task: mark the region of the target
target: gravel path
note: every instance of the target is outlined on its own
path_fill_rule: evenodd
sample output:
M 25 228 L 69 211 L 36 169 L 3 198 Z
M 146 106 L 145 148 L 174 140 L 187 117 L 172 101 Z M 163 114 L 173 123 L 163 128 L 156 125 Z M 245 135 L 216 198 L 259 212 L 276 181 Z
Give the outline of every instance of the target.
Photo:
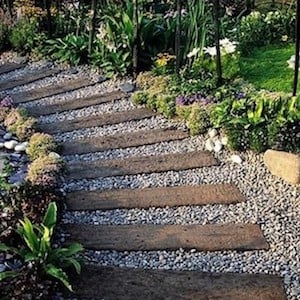
M 203 183 L 235 183 L 248 201 L 232 205 L 209 205 L 192 207 L 136 209 L 119 209 L 108 211 L 80 212 L 64 212 L 63 221 L 67 223 L 116 224 L 199 224 L 232 222 L 259 223 L 270 246 L 270 251 L 254 251 L 242 252 L 231 251 L 213 252 L 185 251 L 181 249 L 177 251 L 120 252 L 112 251 L 85 251 L 85 257 L 96 264 L 107 265 L 149 268 L 191 270 L 199 270 L 213 272 L 238 272 L 276 274 L 283 276 L 289 300 L 300 300 L 300 236 L 299 232 L 300 224 L 300 206 L 299 187 L 292 186 L 273 176 L 264 167 L 262 156 L 248 152 L 240 154 L 243 160 L 240 165 L 232 162 L 230 158 L 231 152 L 224 150 L 215 156 L 222 162 L 219 166 L 176 172 L 171 171 L 158 174 L 144 174 L 133 176 L 127 176 L 64 182 L 65 191 L 123 188 L 136 188 L 186 185 L 195 185 Z M 203 150 L 205 137 L 200 136 L 186 139 L 182 141 L 164 142 L 153 145 L 124 149 L 118 149 L 89 154 L 66 156 L 67 161 L 121 158 L 142 155 L 153 155 L 157 153 L 170 153 Z M 177 124 L 162 117 L 154 117 L 145 120 L 87 129 L 61 134 L 55 136 L 57 141 L 64 141 L 89 137 L 132 132 L 144 129 L 157 128 L 165 128 L 176 125 L 183 129 L 186 128 L 181 124 Z M 128 110 L 133 108 L 132 104 L 123 99 L 112 103 L 103 104 L 79 110 L 75 112 L 67 112 L 40 118 L 41 123 L 54 122 L 57 120 L 71 119 L 92 114 Z M 115 89 L 122 81 L 107 81 L 107 82 L 83 89 L 57 96 L 50 97 L 23 105 L 28 107 L 58 102 L 63 99 L 71 99 L 76 97 Z M 31 88 L 40 86 L 38 82 L 31 84 Z M 71 74 L 75 78 L 83 73 Z M 58 75 L 52 79 L 60 80 Z M 40 84 L 47 84 L 45 80 Z

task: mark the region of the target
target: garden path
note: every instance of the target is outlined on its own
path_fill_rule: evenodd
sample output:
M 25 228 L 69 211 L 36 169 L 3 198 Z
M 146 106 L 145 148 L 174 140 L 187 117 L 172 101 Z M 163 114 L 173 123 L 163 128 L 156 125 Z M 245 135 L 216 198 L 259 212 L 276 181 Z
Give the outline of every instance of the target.
M 75 79 L 70 81 L 51 84 L 47 86 L 27 90 L 25 85 L 59 73 L 59 69 L 53 68 L 46 71 L 42 69 L 29 72 L 31 76 L 25 75 L 21 76 L 12 81 L 8 78 L 0 82 L 0 89 L 15 98 L 17 103 L 30 103 L 29 108 L 33 115 L 40 117 L 40 126 L 42 130 L 56 135 L 57 139 L 62 141 L 63 153 L 66 157 L 69 171 L 66 177 L 66 186 L 76 186 L 67 193 L 67 211 L 78 215 L 109 210 L 113 213 L 121 209 L 148 209 L 152 207 L 166 207 L 216 205 L 228 206 L 247 201 L 235 184 L 207 184 L 188 185 L 172 183 L 153 187 L 149 181 L 145 188 L 137 188 L 130 184 L 132 176 L 148 175 L 164 175 L 168 172 L 179 172 L 192 169 L 202 169 L 204 178 L 206 171 L 219 165 L 219 161 L 210 153 L 202 150 L 192 151 L 180 150 L 176 153 L 160 153 L 154 152 L 149 155 L 131 155 L 123 157 L 101 157 L 101 151 L 133 151 L 137 148 L 162 143 L 186 141 L 190 139 L 186 131 L 175 125 L 164 128 L 149 128 L 146 122 L 156 117 L 154 113 L 144 108 L 133 108 L 115 111 L 93 113 L 83 116 L 75 113 L 81 109 L 93 106 L 112 105 L 117 101 L 128 101 L 128 94 L 121 91 L 118 85 L 111 89 L 104 89 L 104 92 L 91 95 L 61 99 L 57 102 L 48 102 L 47 98 L 96 84 L 88 80 Z M 171 270 L 123 268 L 94 264 L 89 264 L 84 268 L 81 276 L 74 285 L 76 296 L 81 299 L 237 299 L 274 299 L 285 299 L 285 294 L 281 278 L 275 275 L 201 272 L 197 271 L 182 271 Z M 68 221 L 63 225 L 64 235 L 67 243 L 78 241 L 87 249 L 98 251 L 155 251 L 173 250 L 210 251 L 235 250 L 240 251 L 255 250 L 268 251 L 269 246 L 259 225 L 239 222 L 227 223 L 213 223 L 208 219 L 202 224 L 176 224 L 176 219 L 171 225 L 158 222 L 134 222 L 124 225 L 109 219 L 106 225 L 95 222 Z M 69 134 L 75 131 L 100 129 L 104 126 L 114 126 L 125 127 L 133 122 L 141 122 L 135 129 L 108 135 L 104 132 L 98 136 L 84 135 L 79 139 Z M 101 180 L 113 180 L 123 178 L 129 181 L 128 188 L 113 188 L 107 189 L 101 185 Z M 65 117 L 52 121 L 46 117 L 55 113 L 63 113 Z M 93 179 L 100 180 L 100 188 L 88 188 Z M 11 64 L 0 68 L 0 74 L 13 70 Z M 80 186 L 81 182 L 88 182 L 83 190 Z M 14 87 L 21 88 L 11 91 Z M 20 67 L 15 65 L 16 70 Z

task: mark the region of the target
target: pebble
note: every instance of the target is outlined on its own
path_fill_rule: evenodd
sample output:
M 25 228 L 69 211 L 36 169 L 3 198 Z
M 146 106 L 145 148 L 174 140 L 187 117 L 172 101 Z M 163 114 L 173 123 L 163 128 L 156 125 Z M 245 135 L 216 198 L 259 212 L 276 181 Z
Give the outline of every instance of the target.
M 214 150 L 213 148 L 214 152 L 216 152 L 217 153 L 221 151 L 223 147 L 222 143 L 218 140 L 215 141 Z
M 15 151 L 18 152 L 24 152 L 26 150 L 27 146 L 26 144 L 22 143 L 21 144 L 17 144 L 14 148 Z
M 238 155 L 232 155 L 230 158 L 232 162 L 236 163 L 237 164 L 241 164 L 242 162 L 242 160 L 240 156 Z
M 209 129 L 208 132 L 208 136 L 211 138 L 213 138 L 217 136 L 218 134 L 217 130 L 213 128 L 214 129 Z
M 8 132 L 9 133 L 4 134 L 3 138 L 5 139 L 3 140 L 10 140 L 12 138 L 12 134 Z
M 12 140 L 5 142 L 4 145 L 5 148 L 11 150 L 15 149 L 14 148 L 18 143 L 18 142 L 14 140 Z
M 221 138 L 221 141 L 222 145 L 226 146 L 228 143 L 228 138 L 225 136 Z
M 205 149 L 211 152 L 214 151 L 215 146 L 214 142 L 210 139 L 208 139 L 205 143 Z

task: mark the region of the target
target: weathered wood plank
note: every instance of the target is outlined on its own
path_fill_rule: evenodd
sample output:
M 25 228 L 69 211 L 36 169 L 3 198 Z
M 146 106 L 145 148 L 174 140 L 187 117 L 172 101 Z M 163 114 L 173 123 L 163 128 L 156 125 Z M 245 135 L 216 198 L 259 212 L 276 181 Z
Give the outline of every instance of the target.
M 85 266 L 79 278 L 74 282 L 75 296 L 80 299 L 111 300 L 135 300 L 139 299 L 150 300 L 212 300 L 282 300 L 286 299 L 284 287 L 282 280 L 279 276 L 260 274 L 211 273 L 196 271 L 154 270 L 123 268 L 109 267 Z
M 69 210 L 101 210 L 127 208 L 143 208 L 156 207 L 194 205 L 217 204 L 232 204 L 245 201 L 245 199 L 236 186 L 232 184 L 215 184 L 211 185 L 205 184 L 204 185 L 194 186 L 163 187 L 157 188 L 133 189 L 126 189 L 99 191 L 75 191 L 67 194 L 66 200 L 67 206 Z
M 110 125 L 131 121 L 135 121 L 144 119 L 149 118 L 156 115 L 153 111 L 143 108 L 138 108 L 131 110 L 122 112 L 110 113 L 94 116 L 90 116 L 81 118 L 77 118 L 73 120 L 67 120 L 59 122 L 48 124 L 40 124 L 39 127 L 41 131 L 53 134 L 67 132 L 80 129 Z
M 78 224 L 65 224 L 64 227 L 70 236 L 67 239 L 67 243 L 76 242 L 82 243 L 85 248 L 95 250 L 137 251 L 168 250 L 178 250 L 179 248 L 188 249 L 196 249 L 200 251 L 244 250 L 251 250 L 268 249 L 269 247 L 259 226 L 255 224 L 218 224 L 196 225 L 159 225 L 155 224 L 121 225 L 100 225 Z
M 34 71 L 31 72 L 20 77 L 13 79 L 7 79 L 0 82 L 0 91 L 4 91 L 5 90 L 14 88 L 18 86 L 20 86 L 31 83 L 38 80 L 57 74 L 62 70 L 55 68 L 53 69 L 42 69 Z
M 121 134 L 108 136 L 88 138 L 74 141 L 66 142 L 62 144 L 63 148 L 63 155 L 77 154 L 81 154 L 106 150 L 113 149 L 133 147 L 144 145 L 148 145 L 165 141 L 181 140 L 189 137 L 188 132 L 183 131 L 175 129 L 159 129 L 155 130 L 146 130 L 125 134 L 127 135 Z
M 72 79 L 59 83 L 53 84 L 49 86 L 38 89 L 36 89 L 15 94 L 13 96 L 15 103 L 24 103 L 39 99 L 56 95 L 63 93 L 72 91 L 92 85 L 91 80 L 84 78 L 75 78 L 77 79 Z M 37 107 L 32 109 L 37 111 L 41 114 L 49 114 L 48 110 L 47 112 L 48 107 L 58 108 L 54 105 L 50 105 L 43 107 Z M 56 112 L 55 110 L 52 110 L 52 114 Z M 78 99 L 74 100 L 75 101 Z
M 195 152 L 150 156 L 132 157 L 125 159 L 99 160 L 95 161 L 81 161 L 69 164 L 69 172 L 68 177 L 71 179 L 90 179 L 100 177 L 120 176 L 127 175 L 146 174 L 148 173 L 163 172 L 171 170 L 175 171 L 218 165 L 218 161 L 208 152 L 204 151 L 195 151 Z
M 2 75 L 2 74 L 17 70 L 26 66 L 26 63 L 19 64 L 15 63 L 6 63 L 8 64 L 1 65 L 0 68 L 0 75 Z
M 127 95 L 119 91 L 115 91 L 110 93 L 93 95 L 89 97 L 72 99 L 70 102 L 70 100 L 62 101 L 56 104 L 46 105 L 34 107 L 30 108 L 30 114 L 35 117 L 57 113 L 59 113 L 70 110 L 80 109 L 86 107 L 105 103 L 115 101 L 121 99 Z

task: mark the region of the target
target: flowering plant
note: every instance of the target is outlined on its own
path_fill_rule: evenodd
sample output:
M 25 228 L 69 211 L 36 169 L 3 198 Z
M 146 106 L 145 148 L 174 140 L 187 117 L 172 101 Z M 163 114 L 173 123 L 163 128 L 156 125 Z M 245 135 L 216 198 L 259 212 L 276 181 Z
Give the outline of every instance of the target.
M 176 56 L 168 53 L 159 53 L 156 57 L 152 71 L 155 75 L 163 75 L 171 73 L 174 69 L 176 60 Z

